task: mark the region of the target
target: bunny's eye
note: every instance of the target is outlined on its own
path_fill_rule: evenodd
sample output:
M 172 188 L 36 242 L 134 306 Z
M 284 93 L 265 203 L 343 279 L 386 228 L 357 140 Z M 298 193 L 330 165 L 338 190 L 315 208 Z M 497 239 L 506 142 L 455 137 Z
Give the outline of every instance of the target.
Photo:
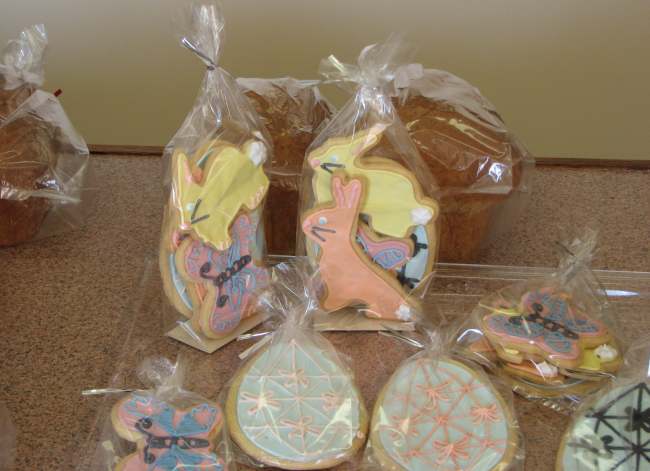
M 328 222 L 326 217 L 320 217 L 318 221 L 320 223 L 318 224 L 324 225 L 328 223 L 326 222 Z

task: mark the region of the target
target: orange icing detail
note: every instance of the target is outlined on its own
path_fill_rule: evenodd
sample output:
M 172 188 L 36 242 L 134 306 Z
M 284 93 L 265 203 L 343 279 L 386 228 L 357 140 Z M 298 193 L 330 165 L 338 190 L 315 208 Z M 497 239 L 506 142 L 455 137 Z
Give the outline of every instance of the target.
M 325 310 L 336 310 L 350 305 L 363 304 L 367 306 L 366 314 L 373 317 L 407 320 L 411 318 L 412 310 L 399 283 L 386 272 L 373 269 L 372 262 L 356 242 L 360 208 L 364 195 L 364 188 L 360 179 L 352 179 L 346 185 L 340 175 L 335 175 L 332 179 L 332 194 L 334 198 L 334 206 L 328 205 L 318 206 L 303 216 L 302 229 L 308 238 L 320 246 L 318 262 L 320 275 L 326 287 L 320 301 Z

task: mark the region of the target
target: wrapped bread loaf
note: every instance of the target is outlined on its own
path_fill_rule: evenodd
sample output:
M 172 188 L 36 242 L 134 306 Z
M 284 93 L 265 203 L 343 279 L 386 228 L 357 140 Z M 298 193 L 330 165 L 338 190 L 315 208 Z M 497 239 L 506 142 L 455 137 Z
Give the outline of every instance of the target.
M 57 164 L 57 154 L 54 148 L 54 128 L 47 123 L 28 114 L 0 125 L 0 246 L 11 246 L 31 239 L 37 234 L 50 207 L 50 198 L 36 196 L 35 192 L 57 186 L 51 171 Z
M 43 57 L 47 42 L 47 36 L 43 25 L 36 25 L 23 30 L 17 39 L 9 42 L 0 60 L 0 247 L 15 245 L 32 239 L 43 234 L 43 224 L 50 213 L 47 234 L 79 225 L 80 199 L 88 156 L 88 150 L 84 141 L 77 135 L 56 97 L 39 89 L 43 82 Z
M 305 151 L 313 139 L 319 126 L 330 118 L 332 111 L 328 103 L 321 97 L 317 87 L 317 81 L 303 81 L 287 77 L 274 79 L 240 78 L 236 80 L 255 107 L 272 138 L 274 149 L 271 167 L 271 182 L 264 219 L 266 237 L 269 254 L 295 254 L 296 223 L 298 216 L 299 182 Z
M 495 231 L 507 229 L 505 221 L 513 221 L 524 191 L 526 171 L 533 160 L 526 150 L 508 130 L 492 104 L 482 96 L 476 88 L 463 80 L 447 72 L 411 65 L 395 82 L 400 94 L 394 100 L 399 115 L 414 142 L 440 188 L 441 208 L 441 235 L 439 260 L 445 262 L 469 263 L 477 261 L 482 243 Z M 509 211 L 507 218 L 497 216 L 505 210 Z

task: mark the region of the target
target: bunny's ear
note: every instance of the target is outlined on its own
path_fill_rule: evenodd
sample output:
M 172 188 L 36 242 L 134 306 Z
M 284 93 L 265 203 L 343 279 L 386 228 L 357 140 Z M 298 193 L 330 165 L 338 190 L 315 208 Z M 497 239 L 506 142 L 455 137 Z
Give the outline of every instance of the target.
M 333 176 L 332 179 L 332 193 L 337 207 L 346 207 L 346 200 L 345 193 L 342 180 L 340 176 Z
M 355 158 L 363 154 L 378 143 L 385 126 L 377 124 L 370 128 L 362 131 L 355 134 L 350 143 L 350 153 Z
M 345 206 L 348 208 L 358 208 L 360 204 L 361 197 L 362 191 L 362 185 L 360 180 L 354 179 L 349 182 L 342 190 L 344 194 L 345 202 Z

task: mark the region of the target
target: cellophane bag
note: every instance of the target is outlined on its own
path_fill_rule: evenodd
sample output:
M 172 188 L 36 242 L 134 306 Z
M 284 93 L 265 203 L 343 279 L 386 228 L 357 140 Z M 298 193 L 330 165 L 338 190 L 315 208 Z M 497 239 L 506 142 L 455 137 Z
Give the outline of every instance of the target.
M 514 410 L 512 394 L 508 387 L 490 379 L 476 364 L 452 353 L 448 334 L 418 325 L 418 339 L 411 334 L 394 334 L 421 350 L 401 363 L 380 391 L 372 413 L 370 434 L 361 469 L 365 471 L 394 470 L 448 470 L 457 469 L 478 471 L 523 469 L 524 443 Z
M 231 461 L 223 411 L 217 403 L 183 388 L 186 371 L 189 367 L 180 357 L 175 364 L 163 357 L 148 357 L 139 366 L 137 376 L 146 388 L 125 390 L 111 388 L 85 391 L 86 394 L 105 394 L 110 403 L 101 418 L 100 431 L 96 447 L 90 449 L 87 456 L 81 456 L 77 469 L 87 471 L 120 470 L 168 470 L 197 469 L 213 471 L 235 470 Z
M 461 350 L 483 364 L 510 384 L 515 392 L 562 412 L 572 412 L 585 397 L 601 388 L 616 375 L 622 364 L 624 347 L 618 334 L 612 306 L 608 303 L 605 291 L 589 267 L 595 252 L 597 232 L 587 229 L 579 237 L 559 244 L 562 256 L 557 270 L 546 278 L 534 279 L 516 283 L 482 298 L 465 325 L 461 329 L 458 341 Z
M 494 106 L 473 86 L 464 80 L 446 71 L 423 68 L 421 64 L 409 64 L 399 68 L 394 79 L 393 103 L 426 165 L 440 187 L 440 222 L 441 232 L 439 258 L 442 262 L 464 263 L 477 262 L 482 244 L 511 227 L 525 203 L 530 190 L 529 176 L 535 166 L 533 157 L 509 130 Z
M 647 338 L 643 341 L 632 345 L 626 354 L 626 361 L 618 377 L 596 394 L 586 400 L 572 416 L 569 424 L 561 439 L 556 461 L 556 471 L 597 471 L 601 470 L 624 471 L 639 471 L 649 468 L 648 445 L 650 441 L 650 345 Z
M 271 182 L 265 207 L 264 222 L 268 252 L 272 254 L 287 255 L 295 255 L 296 222 L 298 218 L 299 190 L 302 167 L 306 150 L 316 136 L 318 131 L 331 117 L 333 108 L 320 93 L 317 80 L 299 80 L 291 77 L 275 78 L 240 78 L 236 80 L 255 108 L 271 137 L 274 151 L 269 170 L 269 175 Z
M 9 42 L 0 59 L 0 247 L 13 245 L 80 227 L 85 219 L 82 196 L 86 196 L 86 177 L 89 153 L 85 142 L 75 130 L 57 98 L 51 94 L 39 89 L 43 83 L 44 54 L 47 44 L 47 35 L 44 25 L 36 25 L 23 30 L 18 38 Z
M 164 158 L 167 200 L 163 220 L 159 260 L 165 295 L 175 309 L 171 325 L 178 321 L 178 313 L 190 320 L 184 324 L 198 338 L 223 338 L 239 326 L 240 322 L 253 314 L 255 303 L 254 292 L 268 283 L 268 274 L 263 262 L 265 251 L 263 216 L 264 201 L 269 185 L 264 166 L 270 161 L 270 142 L 257 114 L 232 77 L 217 64 L 223 41 L 224 21 L 218 5 L 208 2 L 194 2 L 182 11 L 181 43 L 206 64 L 207 69 L 194 105 L 181 126 L 165 149 Z
M 312 319 L 319 306 L 314 293 L 314 276 L 307 264 L 298 261 L 294 263 L 280 263 L 273 268 L 273 279 L 269 289 L 260 297 L 260 302 L 272 315 L 273 331 L 248 350 L 248 356 L 233 377 L 226 393 L 225 407 L 229 431 L 238 461 L 250 467 L 277 467 L 281 469 L 326 469 L 352 462 L 367 438 L 367 414 L 363 400 L 352 373 L 345 360 L 322 335 L 313 330 Z
M 341 108 L 309 147 L 305 156 L 301 189 L 300 224 L 297 239 L 299 254 L 306 254 L 318 269 L 323 283 L 320 292 L 321 307 L 328 312 L 348 306 L 361 306 L 364 313 L 371 317 L 394 320 L 410 320 L 417 307 L 417 298 L 409 295 L 415 289 L 423 286 L 433 269 L 438 249 L 438 214 L 437 187 L 392 105 L 389 89 L 397 66 L 408 61 L 412 50 L 397 36 L 391 36 L 384 42 L 366 47 L 360 54 L 357 65 L 343 64 L 333 56 L 322 61 L 320 71 L 329 81 L 356 88 L 353 98 Z

